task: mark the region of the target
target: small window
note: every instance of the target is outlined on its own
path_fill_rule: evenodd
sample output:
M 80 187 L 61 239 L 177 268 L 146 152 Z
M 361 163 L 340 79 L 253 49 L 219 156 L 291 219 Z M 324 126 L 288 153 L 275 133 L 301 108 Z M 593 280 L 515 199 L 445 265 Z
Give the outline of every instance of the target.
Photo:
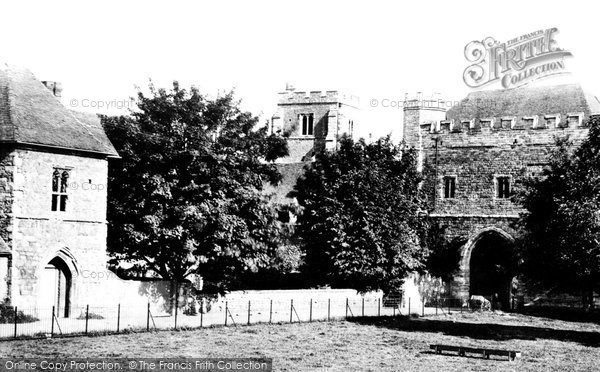
M 51 210 L 54 211 L 66 211 L 68 198 L 67 192 L 68 186 L 69 173 L 67 170 L 55 169 L 52 175 L 52 187 Z
M 546 117 L 545 122 L 545 127 L 548 128 L 552 128 L 556 127 L 556 123 L 557 123 L 556 117 Z
M 302 135 L 309 136 L 313 136 L 314 117 L 312 113 L 310 114 L 305 114 L 301 115 L 302 125 Z
M 456 183 L 456 177 L 444 177 L 444 198 L 453 198 L 455 197 Z
M 505 176 L 501 177 L 497 177 L 497 197 L 500 198 L 509 198 L 510 196 L 510 178 Z

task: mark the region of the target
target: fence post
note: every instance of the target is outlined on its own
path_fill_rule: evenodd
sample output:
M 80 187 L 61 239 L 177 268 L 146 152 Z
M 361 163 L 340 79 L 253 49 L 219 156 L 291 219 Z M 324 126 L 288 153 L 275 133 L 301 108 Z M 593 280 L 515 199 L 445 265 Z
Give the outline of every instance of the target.
M 273 301 L 271 298 L 270 303 L 270 307 L 269 322 L 271 325 L 272 321 L 273 305 Z
M 396 313 L 395 315 L 396 309 L 396 305 L 394 305 L 393 310 L 393 315 L 395 318 Z
M 436 300 L 435 307 L 435 314 L 438 315 L 438 306 L 439 296 Z
M 55 306 L 52 306 L 52 310 L 51 327 L 51 337 L 53 337 L 54 331 L 54 324 L 55 310 Z
M 150 314 L 150 302 L 148 302 L 147 305 L 147 331 L 149 331 Z
M 18 312 L 18 308 L 16 305 L 14 308 L 15 311 L 14 316 L 14 338 L 18 337 L 17 336 L 17 330 Z
M 330 321 L 330 297 L 328 300 L 328 308 L 327 317 L 327 321 Z
M 293 312 L 293 299 L 291 299 L 290 314 L 290 323 L 294 322 L 293 321 L 293 316 L 292 318 Z
M 120 311 L 121 307 L 119 302 L 118 306 L 117 319 L 117 328 L 116 332 L 118 333 L 120 329 Z
M 362 317 L 366 316 L 365 315 L 364 312 L 364 308 L 365 300 L 363 296 L 362 301 L 362 309 L 361 314 L 362 312 Z
M 411 312 L 411 299 L 409 296 L 408 301 L 408 316 L 410 316 Z
M 378 317 L 382 316 L 381 315 L 381 298 L 378 298 Z
M 226 301 L 225 314 L 225 321 L 224 325 L 227 326 L 228 316 L 228 301 Z
M 312 322 L 312 299 L 311 297 L 310 302 L 309 318 L 309 322 Z
M 251 317 L 251 300 L 249 300 L 248 303 L 248 317 L 247 324 L 250 325 L 251 319 L 250 321 Z
M 200 315 L 200 326 L 202 329 L 203 325 L 203 310 L 205 309 L 201 308 Z
M 423 297 L 421 298 L 422 304 L 422 317 L 426 316 L 425 315 L 425 310 L 424 312 L 425 304 L 425 298 Z
M 345 318 L 347 319 L 348 317 L 348 313 L 349 301 L 347 297 L 346 302 Z
M 86 312 L 85 329 L 85 334 L 89 333 L 88 332 L 88 328 L 89 314 L 89 305 L 90 304 L 86 305 Z
M 448 301 L 448 306 L 447 304 L 448 308 L 448 314 L 450 315 L 451 314 L 450 305 L 450 301 Z

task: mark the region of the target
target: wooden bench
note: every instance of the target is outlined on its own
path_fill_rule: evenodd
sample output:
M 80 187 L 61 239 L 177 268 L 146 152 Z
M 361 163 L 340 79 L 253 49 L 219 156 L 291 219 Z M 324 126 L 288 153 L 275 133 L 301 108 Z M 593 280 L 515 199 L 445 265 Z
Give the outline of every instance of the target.
M 516 351 L 496 349 L 480 348 L 476 348 L 461 346 L 444 345 L 438 344 L 429 345 L 432 350 L 441 355 L 442 351 L 457 351 L 459 356 L 464 356 L 468 353 L 479 354 L 488 359 L 490 358 L 490 355 L 507 356 L 509 361 L 515 360 L 516 358 L 521 357 L 521 353 Z

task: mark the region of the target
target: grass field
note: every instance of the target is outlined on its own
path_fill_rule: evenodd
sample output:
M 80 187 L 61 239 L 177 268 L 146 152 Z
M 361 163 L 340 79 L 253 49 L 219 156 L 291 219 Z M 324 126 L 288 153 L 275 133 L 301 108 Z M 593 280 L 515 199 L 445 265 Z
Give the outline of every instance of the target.
M 600 369 L 600 325 L 595 323 L 571 322 L 521 315 L 493 314 L 465 314 L 412 319 L 402 318 L 366 318 L 349 321 L 262 325 L 211 328 L 189 331 L 171 331 L 92 337 L 0 342 L 0 355 L 14 357 L 219 357 L 264 357 L 273 358 L 274 369 L 280 371 L 473 371 L 591 371 Z M 431 343 L 441 343 L 477 347 L 500 348 L 522 351 L 522 357 L 512 362 L 498 359 L 488 360 L 478 357 L 459 357 L 455 355 L 437 355 L 428 351 Z

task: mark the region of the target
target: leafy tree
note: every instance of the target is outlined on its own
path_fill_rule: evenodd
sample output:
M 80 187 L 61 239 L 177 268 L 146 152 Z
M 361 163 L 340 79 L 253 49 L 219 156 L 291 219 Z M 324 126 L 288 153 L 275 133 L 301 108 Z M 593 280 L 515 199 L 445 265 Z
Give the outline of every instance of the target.
M 422 178 L 416 169 L 416 155 L 414 150 L 405 150 L 392 144 L 389 137 L 370 144 L 362 140 L 355 142 L 348 138 L 341 139 L 338 151 L 318 154 L 315 161 L 307 167 L 305 175 L 297 183 L 297 198 L 304 210 L 299 219 L 298 231 L 306 251 L 304 270 L 313 284 L 327 284 L 350 287 L 363 291 L 381 289 L 387 291 L 398 288 L 407 272 L 422 268 L 428 251 L 422 245 L 428 223 L 422 210 L 424 205 L 418 185 Z
M 443 226 L 437 223 L 430 223 L 430 227 L 427 232 L 426 237 L 426 242 L 429 253 L 426 262 L 426 268 L 429 274 L 437 278 L 441 279 L 446 283 L 450 282 L 458 271 L 459 267 L 460 255 L 461 248 L 466 243 L 466 239 L 459 237 L 448 239 L 446 234 L 447 226 Z
M 520 242 L 524 274 L 537 285 L 549 289 L 576 291 L 581 291 L 584 302 L 593 307 L 592 294 L 598 287 L 600 268 L 600 124 L 598 118 L 593 118 L 588 136 L 576 149 L 570 140 L 563 138 L 557 140 L 557 148 L 549 155 L 549 163 L 540 178 L 529 178 L 525 180 L 516 198 L 527 211 L 520 218 L 519 225 L 522 231 Z
M 105 130 L 122 158 L 110 164 L 108 191 L 108 246 L 112 264 L 132 275 L 150 274 L 179 283 L 192 274 L 202 275 L 206 289 L 223 292 L 244 273 L 269 265 L 279 244 L 279 224 L 276 211 L 262 191 L 263 183 L 279 181 L 280 175 L 271 161 L 288 153 L 285 139 L 267 135 L 267 127 L 257 129 L 257 118 L 241 110 L 232 93 L 213 99 L 205 98 L 196 88 L 183 89 L 175 82 L 171 90 L 157 89 L 150 83 L 150 94 L 137 93 L 137 109 L 128 116 L 102 118 Z

